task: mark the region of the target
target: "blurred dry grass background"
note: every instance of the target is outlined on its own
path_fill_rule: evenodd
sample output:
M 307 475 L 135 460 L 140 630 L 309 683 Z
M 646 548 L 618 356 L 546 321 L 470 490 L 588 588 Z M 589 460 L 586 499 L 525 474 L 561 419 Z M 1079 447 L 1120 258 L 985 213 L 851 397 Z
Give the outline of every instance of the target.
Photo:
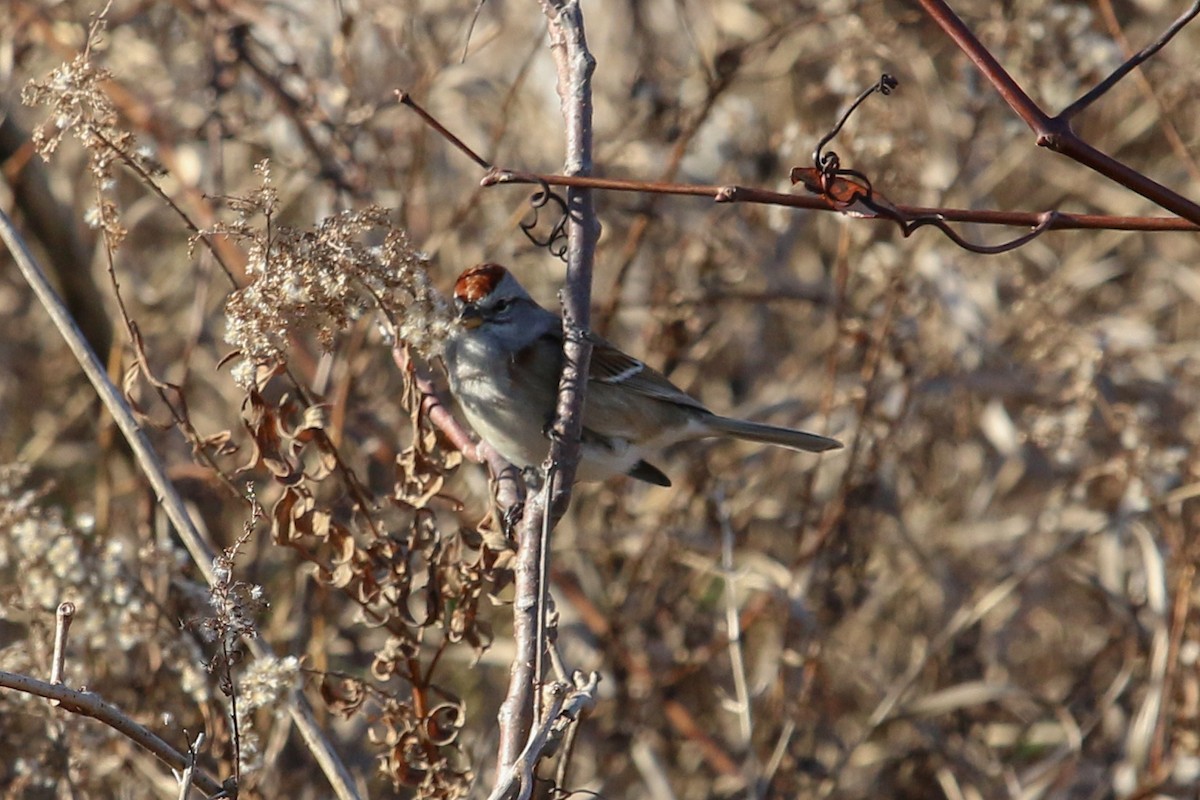
M 621 481 L 581 488 L 553 543 L 561 647 L 570 666 L 601 671 L 601 705 L 580 727 L 564 789 L 592 789 L 605 798 L 802 797 L 1191 797 L 1200 774 L 1200 627 L 1195 579 L 1200 513 L 1200 249 L 1196 235 L 1100 231 L 1051 233 L 1008 255 L 972 256 L 927 228 L 906 241 L 890 226 L 817 213 L 603 193 L 595 301 L 601 331 L 718 409 L 832 433 L 851 446 L 823 459 L 732 444 L 687 445 L 663 465 L 677 485 L 669 491 Z M 478 188 L 479 171 L 390 97 L 403 87 L 476 149 L 499 165 L 556 172 L 561 163 L 561 122 L 538 4 L 494 1 L 483 5 L 462 64 L 472 2 L 115 2 L 96 51 L 125 126 L 167 168 L 160 185 L 202 226 L 210 199 L 254 191 L 253 163 L 270 159 L 283 224 L 305 227 L 370 201 L 393 209 L 441 287 L 482 259 L 510 264 L 543 301 L 552 304 L 562 267 L 520 235 L 526 188 Z M 896 203 L 1142 215 L 1156 211 L 1135 195 L 1035 146 L 1029 133 L 918 8 L 900 2 L 662 1 L 584 4 L 595 71 L 597 168 L 604 175 L 780 188 L 849 100 L 886 70 L 902 81 L 897 94 L 868 101 L 833 147 Z M 223 697 L 202 663 L 213 655 L 179 622 L 203 616 L 205 599 L 67 350 L 4 255 L 0 289 L 0 457 L 0 481 L 0 668 L 46 675 L 54 607 L 65 598 L 81 603 L 67 673 L 182 746 L 184 731 L 212 730 L 211 769 L 231 773 Z M 249 459 L 241 390 L 221 367 L 227 283 L 170 210 L 127 171 L 110 188 L 130 235 L 115 256 L 116 273 L 154 371 L 182 387 L 200 435 L 229 431 L 240 452 L 216 456 L 230 474 Z M 326 408 L 325 430 L 373 498 L 392 496 L 396 458 L 413 440 L 403 382 L 369 314 L 339 337 L 329 355 L 304 340 L 292 351 L 292 371 Z M 173 797 L 170 775 L 107 729 L 8 694 L 0 696 L 0 783 L 12 797 Z M 412 688 L 378 670 L 385 634 L 361 621 L 361 608 L 263 530 L 249 542 L 237 565 L 270 599 L 260 632 L 278 650 L 403 698 Z M 1191 28 L 1077 122 L 1091 143 L 1180 192 L 1196 197 L 1200 29 Z M 954 7 L 1047 110 L 1067 104 L 1123 60 L 1096 3 L 958 2 Z M 130 364 L 101 245 L 83 222 L 96 199 L 80 148 L 68 144 L 44 170 L 63 217 L 29 206 L 8 160 L 0 200 L 21 221 L 97 342 L 118 341 L 112 363 Z M 491 779 L 496 711 L 507 678 L 508 608 L 482 600 L 474 624 L 495 639 L 481 650 L 436 624 L 421 629 L 417 658 L 440 654 L 436 680 L 464 706 L 456 769 L 474 769 L 477 795 Z M 79 50 L 94 3 L 10 0 L 0 35 L 0 115 L 26 135 L 45 121 L 18 93 Z M 282 718 L 262 709 L 254 720 L 265 762 L 245 778 L 244 797 L 325 797 L 324 782 Z M 219 484 L 169 425 L 152 439 L 217 546 L 236 540 L 250 511 Z M 472 533 L 488 511 L 485 474 L 468 464 L 454 471 L 422 524 L 465 563 L 482 564 Z M 377 773 L 379 727 L 364 713 L 322 719 L 370 796 L 417 796 Z M 1179 3 L 1116 2 L 1125 36 L 1139 47 L 1169 25 Z M 269 509 L 282 491 L 261 468 L 242 475 Z M 459 578 L 486 596 L 503 576 L 489 564 Z M 152 418 L 169 420 L 144 384 L 137 391 Z M 336 516 L 345 491 L 314 492 Z M 413 518 L 405 508 L 380 514 L 399 530 Z M 968 228 L 971 239 L 997 241 L 1012 232 Z

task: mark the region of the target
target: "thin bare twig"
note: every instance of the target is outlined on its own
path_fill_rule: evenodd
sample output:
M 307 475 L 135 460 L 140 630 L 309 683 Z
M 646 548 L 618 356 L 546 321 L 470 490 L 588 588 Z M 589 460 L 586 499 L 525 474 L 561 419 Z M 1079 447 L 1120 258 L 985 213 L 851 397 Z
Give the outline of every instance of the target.
M 721 532 L 721 573 L 724 583 L 724 592 L 727 641 L 735 690 L 736 707 L 743 747 L 749 748 L 752 739 L 753 725 L 745 659 L 742 647 L 741 627 L 736 595 L 736 575 L 733 559 L 734 532 L 727 508 L 724 503 L 724 492 L 719 488 L 713 501 Z
M 120 733 L 173 769 L 182 770 L 188 766 L 188 758 L 156 734 L 128 717 L 118 708 L 106 702 L 96 693 L 74 690 L 61 685 L 56 685 L 23 675 L 0 671 L 0 686 L 55 701 L 66 711 L 96 719 Z M 207 793 L 213 794 L 222 791 L 222 785 L 202 771 L 197 771 L 193 781 Z
M 532 796 L 535 780 L 535 769 L 540 759 L 558 744 L 565 733 L 582 715 L 594 707 L 599 675 L 594 672 L 585 675 L 577 671 L 573 677 L 574 688 L 566 682 L 556 681 L 545 686 L 545 709 L 541 718 L 531 731 L 517 758 L 498 778 L 497 784 L 489 796 L 489 800 L 501 800 L 516 794 L 518 800 L 527 800 Z
M 1192 6 L 1173 22 L 1171 26 L 1156 40 L 1132 56 L 1092 89 L 1059 113 L 1058 119 L 1069 120 L 1096 101 L 1114 86 L 1130 72 L 1155 54 L 1163 47 L 1184 27 L 1200 13 L 1200 2 L 1195 2 Z
M 1125 736 L 1126 757 L 1138 770 L 1153 774 L 1154 770 L 1150 758 L 1156 731 L 1165 712 L 1168 698 L 1166 693 L 1170 651 L 1169 598 L 1165 561 L 1161 546 L 1154 538 L 1148 527 L 1141 520 L 1135 520 L 1126 528 L 1139 552 L 1146 596 L 1145 605 L 1147 634 L 1150 642 L 1147 654 L 1148 676 L 1138 708 L 1131 716 Z
M 1085 142 L 1072 130 L 1069 117 L 1062 114 L 1052 117 L 1040 108 L 1002 66 L 944 0 L 919 0 L 926 12 L 975 64 L 1006 102 L 1026 123 L 1037 136 L 1037 144 L 1064 155 L 1139 194 L 1163 208 L 1195 224 L 1200 224 L 1200 205 L 1160 184 Z
M 181 774 L 177 774 L 179 785 L 178 800 L 186 800 L 194 782 L 196 769 L 196 760 L 205 740 L 205 732 L 200 732 L 189 746 L 188 755 L 188 764 Z
M 1197 567 L 1193 564 L 1188 564 L 1184 568 L 1176 583 L 1174 603 L 1172 609 L 1166 671 L 1163 681 L 1164 685 L 1164 713 L 1160 714 L 1153 734 L 1149 757 L 1151 773 L 1163 768 L 1165 763 L 1166 741 L 1170 707 L 1173 700 L 1173 690 L 1179 669 L 1179 653 L 1190 610 L 1189 604 Z
M 534 666 L 534 685 L 535 691 L 541 687 L 545 671 L 546 652 L 552 648 L 547 638 L 547 620 L 550 602 L 549 591 L 549 539 L 552 523 L 552 514 L 543 514 L 540 538 L 537 584 L 541 589 L 535 608 L 535 622 L 533 637 L 536 644 Z M 543 507 L 548 508 L 559 473 L 552 462 L 547 471 L 545 479 Z M 540 704 L 535 704 L 533 711 L 533 721 L 536 725 L 544 720 Z M 561 665 L 555 661 L 555 666 L 561 670 Z
M 1185 166 L 1193 182 L 1200 183 L 1200 167 L 1180 132 L 1178 126 L 1172 121 L 1169 109 L 1160 93 L 1147 77 L 1143 70 L 1134 73 L 1134 78 L 1143 94 L 1151 100 L 1158 109 L 1163 133 L 1177 161 Z M 1132 54 L 1132 49 L 1114 9 L 1112 0 L 1099 0 L 1098 9 L 1114 40 L 1129 58 Z
M 641 735 L 636 737 L 630 750 L 631 760 L 641 776 L 648 796 L 654 800 L 676 800 L 676 796 L 671 788 L 667 773 L 660 760 L 646 740 L 649 736 Z
M 57 609 L 50 683 L 60 686 L 63 682 L 63 675 L 67 637 L 70 626 L 76 612 L 76 607 L 74 603 L 68 601 L 60 604 Z
M 1200 208 L 1079 140 L 1063 116 L 1052 118 L 1043 113 L 943 3 L 944 11 L 931 12 L 965 50 L 972 42 L 980 49 L 975 61 L 1039 136 L 1038 144 L 1062 152 L 1184 217 L 1139 217 L 1071 214 L 1053 210 L 1038 212 L 1009 212 L 912 206 L 893 203 L 872 191 L 868 180 L 859 172 L 836 170 L 836 155 L 828 154 L 833 163 L 828 165 L 822 149 L 844 124 L 849 114 L 873 92 L 890 93 L 896 81 L 888 75 L 861 95 L 816 148 L 816 168 L 793 170 L 793 182 L 801 181 L 796 174 L 811 171 L 823 172 L 829 166 L 830 185 L 809 186 L 811 194 L 788 194 L 737 185 L 701 185 L 591 177 L 583 174 L 550 175 L 493 167 L 405 93 L 397 92 L 400 102 L 411 107 L 444 138 L 487 171 L 480 184 L 484 187 L 510 183 L 539 185 L 542 189 L 533 196 L 535 209 L 552 195 L 549 186 L 602 189 L 609 191 L 641 192 L 657 197 L 664 195 L 706 196 L 720 203 L 749 203 L 838 212 L 864 218 L 888 220 L 899 225 L 905 238 L 921 227 L 935 227 L 960 247 L 979 254 L 1000 254 L 1020 247 L 1049 230 L 1100 228 L 1114 230 L 1167 231 L 1194 231 L 1200 228 Z M 999 225 L 1016 225 L 1032 228 L 1027 234 L 1000 244 L 988 245 L 972 243 L 949 227 L 949 221 Z M 530 235 L 535 244 L 550 247 L 554 255 L 565 256 L 553 248 L 561 231 L 557 226 L 545 242 Z M 618 274 L 618 285 L 630 263 L 628 247 Z M 631 241 L 635 243 L 646 223 L 644 214 Z M 609 308 L 601 318 L 606 322 L 613 311 Z M 570 219 L 569 209 L 560 226 Z M 527 235 L 531 225 L 521 224 Z M 1187 212 L 1194 206 L 1196 215 Z
M 493 169 L 481 179 L 481 185 L 514 184 L 530 185 L 535 184 L 598 189 L 608 191 L 707 197 L 717 202 L 762 204 L 822 211 L 844 211 L 831 201 L 820 195 L 783 193 L 747 186 L 667 183 L 597 177 L 560 175 Z M 1055 218 L 1047 227 L 1051 230 L 1101 229 L 1158 232 L 1188 232 L 1200 230 L 1200 223 L 1174 217 L 1139 217 L 1054 212 Z M 916 206 L 896 203 L 893 208 L 908 217 L 939 217 L 946 222 L 964 222 L 980 224 L 1031 227 L 1041 225 L 1047 212 L 1000 211 Z
M 484 169 L 491 169 L 492 165 L 455 135 L 446 128 L 433 116 L 412 98 L 411 94 L 402 90 L 396 90 L 395 95 L 399 103 L 408 107 L 420 116 L 424 122 L 432 128 L 479 166 Z

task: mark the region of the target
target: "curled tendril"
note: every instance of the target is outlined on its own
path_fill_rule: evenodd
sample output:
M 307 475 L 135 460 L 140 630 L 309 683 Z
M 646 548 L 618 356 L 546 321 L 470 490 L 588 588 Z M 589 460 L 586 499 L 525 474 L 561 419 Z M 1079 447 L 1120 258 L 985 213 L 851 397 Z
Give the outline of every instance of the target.
M 995 245 L 986 245 L 976 244 L 964 239 L 945 223 L 940 215 L 919 217 L 899 223 L 905 238 L 920 227 L 931 225 L 935 227 L 957 245 L 968 251 L 984 255 L 993 255 L 1010 251 L 1026 244 L 1052 228 L 1062 215 L 1055 211 L 1050 211 L 1042 214 L 1037 225 L 1027 233 L 1007 242 Z
M 533 211 L 532 219 L 522 220 L 519 224 L 522 231 L 531 242 L 539 247 L 544 247 L 555 257 L 565 262 L 567 250 L 567 224 L 569 217 L 567 202 L 564 198 L 552 190 L 546 181 L 539 180 L 540 189 L 530 196 L 529 203 Z M 539 210 L 552 203 L 558 208 L 558 217 L 550 231 L 545 238 L 539 238 L 536 232 L 539 220 Z
M 840 132 L 851 116 L 868 97 L 877 92 L 888 97 L 898 85 L 898 80 L 885 72 L 877 82 L 862 92 L 841 116 L 835 125 L 818 143 L 813 154 L 814 165 L 823 172 L 833 175 L 838 173 L 840 160 L 835 152 L 823 153 L 824 149 Z
M 851 213 L 888 219 L 896 223 L 906 238 L 921 227 L 931 226 L 936 228 L 957 245 L 969 251 L 981 254 L 998 254 L 1020 247 L 1052 228 L 1060 217 L 1056 212 L 1047 212 L 1041 216 L 1037 225 L 1027 233 L 1007 242 L 996 245 L 985 245 L 969 242 L 952 229 L 941 215 L 911 216 L 900 211 L 885 197 L 876 193 L 868 177 L 859 171 L 842 167 L 840 156 L 833 150 L 825 151 L 825 147 L 836 137 L 852 115 L 867 98 L 877 92 L 885 96 L 890 95 L 898 85 L 898 81 L 886 72 L 876 83 L 861 93 L 842 115 L 831 130 L 818 143 L 813 153 L 814 169 L 798 169 L 793 171 L 793 181 L 803 181 L 809 188 L 827 198 L 836 208 Z

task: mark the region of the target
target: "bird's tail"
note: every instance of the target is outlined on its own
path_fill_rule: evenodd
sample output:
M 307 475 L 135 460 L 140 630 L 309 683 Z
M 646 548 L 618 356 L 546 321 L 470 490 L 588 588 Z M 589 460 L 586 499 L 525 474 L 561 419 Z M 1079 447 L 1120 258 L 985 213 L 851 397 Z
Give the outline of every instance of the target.
M 706 426 L 715 434 L 723 434 L 749 441 L 775 445 L 799 451 L 820 452 L 841 448 L 842 443 L 834 439 L 811 433 L 783 427 L 714 415 L 704 420 Z

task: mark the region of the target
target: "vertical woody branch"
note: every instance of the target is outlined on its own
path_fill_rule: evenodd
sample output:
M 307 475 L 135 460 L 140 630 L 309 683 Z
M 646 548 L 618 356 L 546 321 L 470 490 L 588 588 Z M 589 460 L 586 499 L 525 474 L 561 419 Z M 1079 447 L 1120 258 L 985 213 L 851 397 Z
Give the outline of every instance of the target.
M 588 328 L 593 261 L 599 230 L 590 189 L 568 188 L 567 197 L 569 215 L 566 283 L 562 293 L 564 328 L 564 368 L 560 382 L 545 491 L 530 501 L 522 524 L 517 558 L 514 609 L 514 634 L 516 650 L 508 691 L 499 715 L 501 733 L 498 776 L 504 774 L 520 755 L 532 725 L 537 697 L 539 655 L 545 646 L 543 623 L 548 591 L 543 567 L 548 543 L 545 535 L 567 510 L 579 459 L 583 403 L 592 346 L 584 334 Z M 549 22 L 549 38 L 558 73 L 558 86 L 566 134 L 566 174 L 576 176 L 592 174 L 592 101 L 590 80 L 596 63 L 587 48 L 579 0 L 539 0 Z
M 551 458 L 560 477 L 555 482 L 551 509 L 554 522 L 565 512 L 579 459 L 583 404 L 592 346 L 582 334 L 588 330 L 590 323 L 590 299 L 595 249 L 600 230 L 590 189 L 568 187 L 567 191 L 568 217 L 568 240 L 566 280 L 561 299 L 563 304 L 565 365 L 560 384 Z M 559 2 L 541 0 L 550 22 L 549 30 L 558 73 L 558 87 L 566 134 L 565 174 L 573 176 L 590 176 L 593 170 L 592 153 L 593 140 L 591 78 L 596 64 L 586 45 L 582 14 L 578 1 Z

